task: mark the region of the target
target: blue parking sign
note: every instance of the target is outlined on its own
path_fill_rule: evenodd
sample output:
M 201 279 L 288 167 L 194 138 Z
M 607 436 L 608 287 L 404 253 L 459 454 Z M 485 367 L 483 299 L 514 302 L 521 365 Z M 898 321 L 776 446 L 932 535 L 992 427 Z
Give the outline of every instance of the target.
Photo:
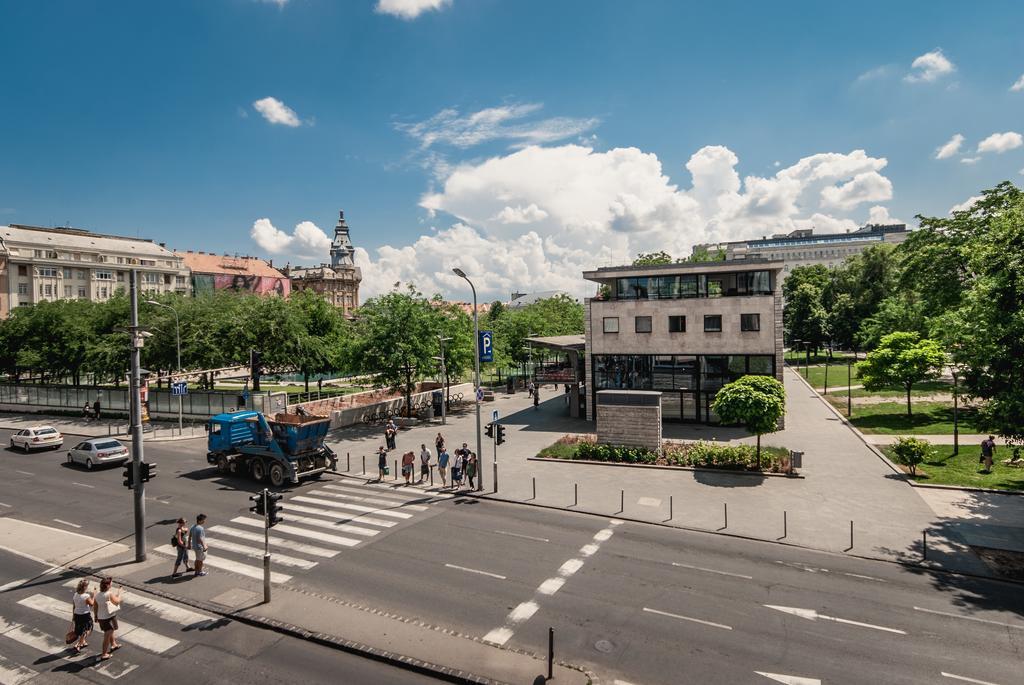
M 493 348 L 492 331 L 479 331 L 478 350 L 479 348 L 479 362 L 493 362 Z

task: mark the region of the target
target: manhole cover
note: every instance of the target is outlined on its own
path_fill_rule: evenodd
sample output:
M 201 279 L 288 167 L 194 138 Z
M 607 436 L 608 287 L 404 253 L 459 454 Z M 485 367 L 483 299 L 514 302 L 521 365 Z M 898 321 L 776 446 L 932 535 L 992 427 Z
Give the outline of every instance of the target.
M 613 643 L 607 640 L 603 639 L 598 641 L 594 644 L 596 650 L 603 653 L 611 653 L 614 649 Z

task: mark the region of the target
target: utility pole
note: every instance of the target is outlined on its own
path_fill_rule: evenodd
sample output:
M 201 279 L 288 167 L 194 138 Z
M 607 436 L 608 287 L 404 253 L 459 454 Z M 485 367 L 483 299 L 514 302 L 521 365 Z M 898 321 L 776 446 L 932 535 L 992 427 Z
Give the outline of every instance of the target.
M 130 337 L 131 341 L 130 364 L 130 430 L 132 442 L 133 482 L 133 492 L 136 562 L 146 561 L 145 516 L 145 488 L 142 476 L 143 450 L 143 435 L 141 414 L 140 375 L 140 357 L 144 339 L 139 326 L 138 308 L 137 269 L 130 270 Z
M 448 382 L 447 371 L 445 363 L 445 342 L 453 338 L 444 337 L 443 333 L 438 335 L 440 346 L 440 369 L 441 379 L 443 386 L 442 409 L 442 425 L 446 425 L 446 414 L 448 399 Z
M 478 467 L 482 458 L 481 413 L 481 404 L 482 390 L 480 376 L 480 341 L 478 315 L 477 296 L 474 284 L 460 268 L 453 268 L 454 274 L 470 283 L 473 299 L 473 307 L 475 366 L 475 404 L 476 426 L 476 439 Z M 477 491 L 481 491 L 483 487 L 482 468 L 478 468 L 478 474 Z

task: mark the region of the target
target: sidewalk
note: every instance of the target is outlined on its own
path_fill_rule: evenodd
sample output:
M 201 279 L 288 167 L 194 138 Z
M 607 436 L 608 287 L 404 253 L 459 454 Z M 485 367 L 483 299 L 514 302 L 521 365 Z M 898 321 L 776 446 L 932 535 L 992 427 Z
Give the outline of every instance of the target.
M 123 420 L 110 420 L 106 419 L 90 420 L 60 416 L 51 416 L 43 414 L 17 414 L 1 413 L 0 418 L 0 429 L 17 430 L 33 426 L 46 425 L 54 427 L 64 435 L 89 438 L 98 437 L 115 437 L 121 440 L 130 440 L 128 424 Z M 183 432 L 179 433 L 177 424 L 172 422 L 156 422 L 150 424 L 144 435 L 144 442 L 158 442 L 184 440 L 195 438 L 205 438 L 205 432 L 202 427 L 194 424 L 185 425 Z
M 170 559 L 153 553 L 145 562 L 135 563 L 134 552 L 124 545 L 0 516 L 0 546 L 42 562 L 115 577 L 116 583 L 131 588 L 124 601 L 130 605 L 139 590 L 211 613 L 285 632 L 302 638 L 460 682 L 487 683 L 530 683 L 546 672 L 546 661 L 529 654 L 493 646 L 452 631 L 285 585 L 273 585 L 272 603 L 263 605 L 262 582 L 221 571 L 202 578 L 183 577 L 179 579 L 169 578 Z M 552 684 L 587 685 L 591 678 L 579 669 L 556 664 Z

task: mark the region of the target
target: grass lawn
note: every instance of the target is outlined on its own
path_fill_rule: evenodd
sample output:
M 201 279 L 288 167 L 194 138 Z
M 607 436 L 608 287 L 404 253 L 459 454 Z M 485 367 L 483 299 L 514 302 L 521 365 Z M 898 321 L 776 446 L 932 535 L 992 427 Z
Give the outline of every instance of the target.
M 855 406 L 851 423 L 865 434 L 953 434 L 953 418 L 952 401 L 949 402 L 914 402 L 912 417 L 907 416 L 905 403 L 897 402 Z M 978 430 L 973 423 L 976 412 L 969 408 L 961 408 L 959 412 L 959 428 L 961 433 L 974 433 Z M 845 398 L 834 398 L 829 394 L 830 401 L 845 414 Z
M 933 456 L 918 466 L 915 481 L 922 483 L 1013 490 L 1024 490 L 1024 468 L 1007 467 L 998 462 L 1011 456 L 1008 450 L 997 449 L 997 458 L 991 473 L 985 474 L 978 472 L 980 448 L 975 445 L 961 446 L 959 454 L 954 457 L 952 445 L 939 445 L 933 447 Z M 893 458 L 891 448 L 887 446 L 882 449 L 888 457 Z
M 829 365 L 828 377 L 830 392 L 832 388 L 842 386 L 845 390 L 847 379 L 847 369 L 845 364 Z M 814 387 L 820 391 L 823 387 L 825 376 L 825 366 L 809 366 L 809 374 L 807 377 L 808 382 Z M 852 379 L 854 385 L 859 384 L 857 370 L 854 366 L 852 370 Z M 798 371 L 803 378 L 804 371 L 802 366 Z
M 930 396 L 940 394 L 948 395 L 950 404 L 952 400 L 952 384 L 941 381 L 928 381 L 913 385 L 911 393 L 912 397 Z M 894 401 L 905 400 L 905 390 L 897 387 L 892 387 L 881 390 L 871 391 L 860 388 L 854 388 L 851 393 L 852 397 L 878 397 L 893 398 Z M 843 380 L 843 385 L 838 387 L 832 385 L 832 378 L 830 373 L 829 395 L 846 396 L 847 392 L 845 384 L 845 376 Z
M 798 353 L 792 349 L 786 348 L 784 357 L 791 365 L 795 365 L 798 357 L 801 366 L 806 362 L 807 358 L 806 353 L 802 351 Z M 830 362 L 837 362 L 842 361 L 845 365 L 845 359 L 854 357 L 853 352 L 846 352 L 834 351 Z M 822 352 L 817 354 L 812 354 L 809 359 L 810 365 L 823 364 L 829 358 L 827 354 Z M 864 352 L 857 354 L 857 359 L 864 360 Z

